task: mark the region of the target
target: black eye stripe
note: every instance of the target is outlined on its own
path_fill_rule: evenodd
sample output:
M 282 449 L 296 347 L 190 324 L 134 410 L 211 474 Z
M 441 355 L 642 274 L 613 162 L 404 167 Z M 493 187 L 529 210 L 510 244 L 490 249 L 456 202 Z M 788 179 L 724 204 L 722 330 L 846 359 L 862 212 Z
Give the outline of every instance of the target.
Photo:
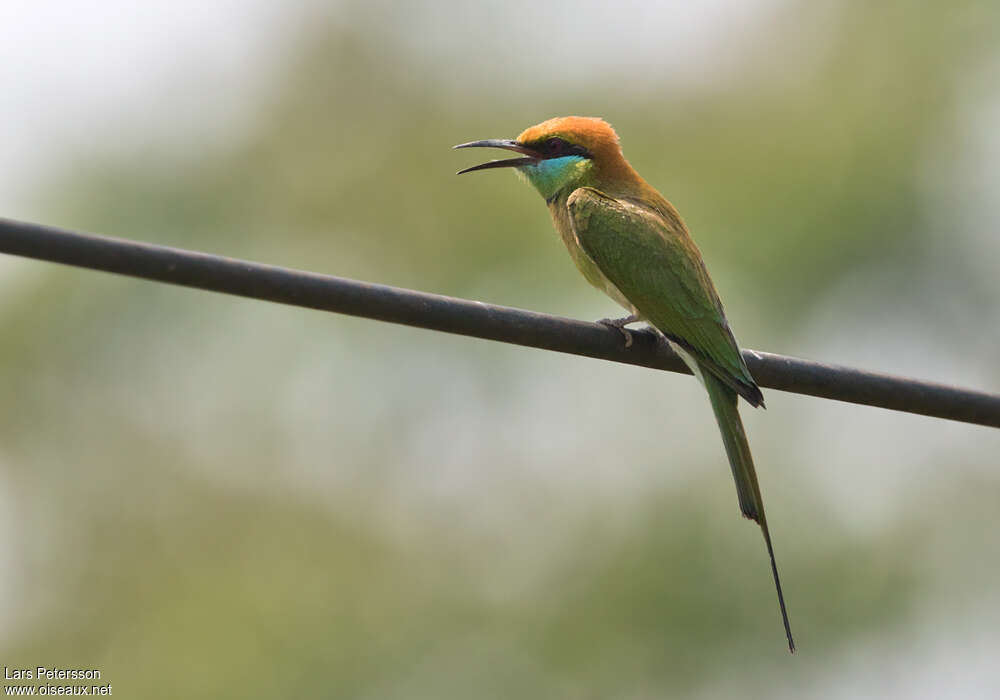
M 582 146 L 572 144 L 559 137 L 551 137 L 538 143 L 535 147 L 544 157 L 551 158 L 562 157 L 572 155 L 576 155 L 587 158 L 592 157 L 587 149 Z

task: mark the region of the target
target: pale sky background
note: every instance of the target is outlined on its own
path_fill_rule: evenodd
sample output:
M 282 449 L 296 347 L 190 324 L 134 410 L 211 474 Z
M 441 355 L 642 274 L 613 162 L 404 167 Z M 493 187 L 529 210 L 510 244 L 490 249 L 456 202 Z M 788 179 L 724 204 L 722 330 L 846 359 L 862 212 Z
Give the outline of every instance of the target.
M 18 200 L 53 163 L 60 163 L 66 149 L 78 150 L 90 143 L 103 150 L 117 142 L 113 135 L 125 124 L 133 135 L 146 125 L 182 134 L 184 125 L 233 118 L 256 75 L 278 56 L 281 47 L 267 40 L 289 17 L 285 4 L 254 0 L 138 2 L 111 0 L 106 2 L 6 0 L 0 3 L 0 26 L 4 37 L 0 45 L 0 93 L 2 97 L 0 159 L 6 166 L 0 174 L 0 199 L 7 215 L 17 215 L 9 209 L 27 206 Z M 198 94 L 198 103 L 184 103 L 183 96 Z
M 104 152 L 117 141 L 122 128 L 131 134 L 152 129 L 168 138 L 184 138 L 187 129 L 236 128 L 246 98 L 267 83 L 269 67 L 282 56 L 291 35 L 318 12 L 336 17 L 338 4 L 308 0 L 278 3 L 261 0 L 177 0 L 170 2 L 3 0 L 0 4 L 0 66 L 0 132 L 5 136 L 0 142 L 0 201 L 7 216 L 31 216 L 30 206 L 20 199 L 52 164 L 60 162 L 67 149 L 78 151 L 91 143 Z M 526 18 L 521 36 L 539 51 L 512 53 L 510 71 L 528 71 L 544 80 L 546 68 L 571 61 L 580 66 L 581 81 L 593 72 L 640 70 L 644 62 L 668 63 L 677 81 L 704 80 L 715 70 L 723 70 L 736 38 L 764 19 L 776 0 L 709 0 L 697 3 L 649 3 L 632 0 L 612 5 L 595 0 L 575 3 L 573 14 L 527 0 L 491 1 L 464 15 L 452 3 L 415 3 L 397 38 L 431 60 L 444 62 L 459 91 L 463 80 L 473 79 L 453 57 L 488 46 L 502 47 L 506 38 L 482 18 L 503 14 Z M 667 42 L 657 29 L 661 22 L 634 23 L 634 16 L 669 14 L 672 33 Z M 630 49 L 627 55 L 619 49 L 626 30 Z

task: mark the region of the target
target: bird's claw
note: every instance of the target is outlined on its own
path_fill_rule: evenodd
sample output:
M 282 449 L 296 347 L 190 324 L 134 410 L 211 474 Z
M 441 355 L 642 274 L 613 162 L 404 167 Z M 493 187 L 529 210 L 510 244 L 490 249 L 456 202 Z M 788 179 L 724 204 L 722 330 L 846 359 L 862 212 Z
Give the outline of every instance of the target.
M 633 338 L 632 334 L 625 326 L 631 323 L 637 322 L 641 320 L 637 315 L 631 315 L 626 317 L 614 319 L 608 318 L 600 319 L 598 323 L 618 330 L 623 335 L 626 349 L 631 347 L 633 343 Z

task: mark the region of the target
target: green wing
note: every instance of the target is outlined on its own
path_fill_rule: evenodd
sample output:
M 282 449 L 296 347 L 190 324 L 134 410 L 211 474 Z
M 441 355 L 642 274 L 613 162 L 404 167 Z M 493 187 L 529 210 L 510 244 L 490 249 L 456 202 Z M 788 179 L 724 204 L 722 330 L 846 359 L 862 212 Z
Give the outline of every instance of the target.
M 585 187 L 573 191 L 567 202 L 574 231 L 581 247 L 605 275 L 652 325 L 693 354 L 700 364 L 755 406 L 763 404 L 760 391 L 745 365 L 701 256 L 682 224 L 670 226 L 659 212 L 627 200 L 613 198 L 593 188 Z
M 669 220 L 659 211 L 628 200 L 613 198 L 593 188 L 576 189 L 567 200 L 571 223 L 579 245 L 601 271 L 647 321 L 691 353 L 701 369 L 730 463 L 742 513 L 760 524 L 765 540 L 789 648 L 795 648 L 753 460 L 737 406 L 737 393 L 755 406 L 762 405 L 762 395 L 744 363 L 700 254 L 679 219 Z

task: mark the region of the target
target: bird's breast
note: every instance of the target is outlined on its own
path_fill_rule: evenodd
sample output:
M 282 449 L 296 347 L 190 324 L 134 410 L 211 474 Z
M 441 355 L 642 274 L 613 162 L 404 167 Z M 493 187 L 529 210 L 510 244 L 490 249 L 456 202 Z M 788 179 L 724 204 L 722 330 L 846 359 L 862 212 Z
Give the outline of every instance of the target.
M 568 250 L 573 261 L 586 280 L 592 285 L 610 297 L 616 302 L 631 313 L 636 313 L 636 309 L 620 291 L 603 273 L 581 246 L 574 230 L 567 202 L 569 193 L 559 195 L 548 203 L 551 216 L 556 230 Z

